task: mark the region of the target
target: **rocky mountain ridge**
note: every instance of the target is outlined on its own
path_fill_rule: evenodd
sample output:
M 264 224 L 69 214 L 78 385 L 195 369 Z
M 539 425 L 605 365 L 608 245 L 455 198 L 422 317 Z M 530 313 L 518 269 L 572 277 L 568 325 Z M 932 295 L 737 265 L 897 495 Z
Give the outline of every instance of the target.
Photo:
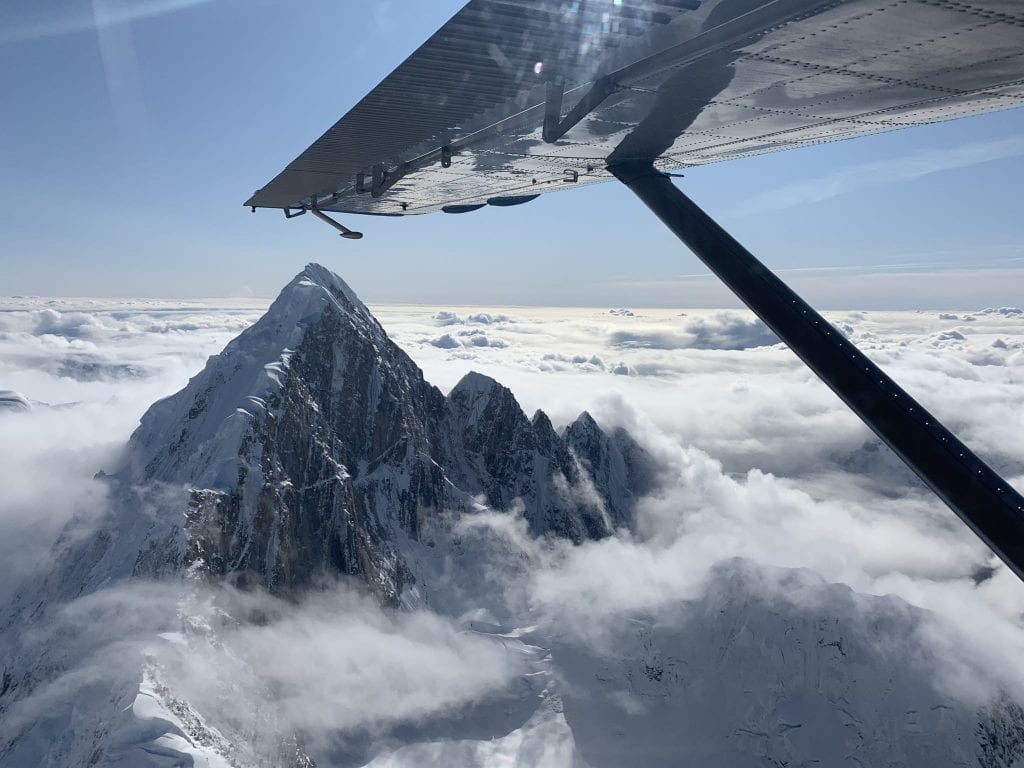
M 425 516 L 476 509 L 482 504 L 504 511 L 520 507 L 532 534 L 561 536 L 577 541 L 600 538 L 629 525 L 634 497 L 650 486 L 651 468 L 643 450 L 622 429 L 607 435 L 586 412 L 559 435 L 541 410 L 529 420 L 509 390 L 485 375 L 470 372 L 446 396 L 425 380 L 420 369 L 391 339 L 341 278 L 312 263 L 284 289 L 264 317 L 234 340 L 179 392 L 151 406 L 129 443 L 127 461 L 119 476 L 133 484 L 167 483 L 191 488 L 186 521 L 187 543 L 176 565 L 277 590 L 296 588 L 334 572 L 359 576 L 387 602 L 396 602 L 411 577 L 395 544 L 402 535 L 415 539 Z

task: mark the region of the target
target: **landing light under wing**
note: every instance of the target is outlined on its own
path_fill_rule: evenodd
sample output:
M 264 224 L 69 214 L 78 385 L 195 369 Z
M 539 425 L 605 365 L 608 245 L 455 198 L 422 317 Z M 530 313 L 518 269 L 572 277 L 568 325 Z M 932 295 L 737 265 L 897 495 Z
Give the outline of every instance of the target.
M 397 215 L 464 209 L 494 199 L 517 198 L 611 179 L 608 162 L 651 159 L 660 169 L 698 165 L 1024 105 L 1024 4 L 1017 0 L 512 0 L 472 0 L 321 137 L 248 201 L 246 206 Z

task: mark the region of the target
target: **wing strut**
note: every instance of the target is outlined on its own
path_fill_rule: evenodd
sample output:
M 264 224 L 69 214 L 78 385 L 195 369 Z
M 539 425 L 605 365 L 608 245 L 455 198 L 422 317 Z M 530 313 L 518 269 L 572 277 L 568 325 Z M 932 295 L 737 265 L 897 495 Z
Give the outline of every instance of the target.
M 856 413 L 1023 581 L 1024 577 L 1024 498 L 864 355 L 856 347 L 675 186 L 666 174 L 659 172 L 647 161 L 611 165 L 608 170 L 632 190 L 662 221 L 684 243 Z

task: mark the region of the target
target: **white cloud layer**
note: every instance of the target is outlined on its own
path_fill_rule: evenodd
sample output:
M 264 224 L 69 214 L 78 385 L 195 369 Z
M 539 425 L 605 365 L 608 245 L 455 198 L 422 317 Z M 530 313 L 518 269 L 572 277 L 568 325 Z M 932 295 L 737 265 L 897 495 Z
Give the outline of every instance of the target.
M 1024 646 L 1020 609 L 1024 588 L 952 514 L 766 329 L 745 312 L 643 310 L 638 312 L 507 310 L 515 322 L 490 326 L 489 333 L 508 342 L 503 350 L 441 350 L 416 343 L 426 310 L 395 309 L 378 312 L 386 328 L 424 366 L 427 378 L 449 388 L 469 365 L 509 384 L 526 409 L 544 408 L 556 423 L 567 423 L 585 406 L 603 423 L 627 426 L 667 467 L 662 491 L 641 501 L 635 534 L 547 555 L 506 530 L 505 535 L 539 564 L 527 581 L 528 603 L 592 638 L 635 612 L 657 613 L 700 595 L 714 566 L 730 556 L 781 568 L 801 568 L 869 595 L 896 595 L 937 617 L 920 631 L 919 642 L 946 650 L 938 684 L 980 699 L 1011 679 L 1024 684 L 1024 664 L 1007 664 Z M 1024 489 L 1024 413 L 1018 408 L 1024 359 L 1024 329 L 1016 307 L 968 312 L 830 312 L 835 324 L 1019 489 Z M 447 309 L 453 318 L 467 315 L 466 309 Z M 996 576 L 976 584 L 993 566 Z
M 530 654 L 499 641 L 462 630 L 455 622 L 430 611 L 387 612 L 348 584 L 327 585 L 296 603 L 256 592 L 242 593 L 225 586 L 137 581 L 105 588 L 63 604 L 50 605 L 47 619 L 30 623 L 20 638 L 23 659 L 36 657 L 45 668 L 42 683 L 4 713 L 0 742 L 33 725 L 57 745 L 56 753 L 81 756 L 75 741 L 88 743 L 90 728 L 80 723 L 103 722 L 106 756 L 119 765 L 149 765 L 150 742 L 167 724 L 138 722 L 146 716 L 188 727 L 197 742 L 223 742 L 223 732 L 233 735 L 231 751 L 242 765 L 263 765 L 286 754 L 289 741 L 299 732 L 311 748 L 352 755 L 366 748 L 359 742 L 375 738 L 389 728 L 448 715 L 470 705 L 493 702 L 507 709 L 507 686 L 529 669 Z M 70 725 L 52 734 L 42 724 L 66 710 L 73 712 Z M 139 701 L 148 694 L 164 701 L 154 712 Z M 34 746 L 21 743 L 12 758 L 16 765 Z M 61 648 L 58 656 L 43 657 L 46 648 Z M 141 669 L 143 693 L 137 696 Z
M 498 630 L 530 621 L 564 642 L 596 652 L 618 646 L 622 626 L 652 616 L 669 623 L 709 595 L 738 557 L 757 568 L 761 584 L 742 588 L 795 612 L 828 611 L 829 583 L 847 584 L 866 617 L 886 595 L 928 611 L 901 648 L 934 662 L 934 685 L 950 696 L 979 703 L 1002 688 L 1024 687 L 1024 587 L 760 324 L 745 312 L 654 310 L 630 311 L 405 306 L 375 308 L 386 330 L 424 369 L 426 377 L 446 391 L 471 368 L 510 386 L 527 413 L 542 407 L 558 426 L 587 408 L 604 426 L 624 425 L 652 452 L 661 468 L 660 490 L 640 502 L 635 531 L 581 546 L 531 540 L 515 516 L 484 514 L 456 523 L 460 552 L 421 547 L 410 564 L 423 578 L 423 593 L 408 597 L 413 610 L 397 615 L 382 612 L 345 588 L 328 588 L 298 605 L 229 591 L 188 595 L 153 584 L 114 589 L 72 602 L 58 611 L 55 627 L 88 626 L 75 651 L 83 661 L 26 701 L 19 717 L 30 718 L 98 681 L 126 658 L 156 658 L 178 695 L 208 714 L 236 723 L 274 721 L 266 733 L 301 732 L 325 750 L 371 759 L 366 742 L 333 742 L 339 729 L 393 739 L 398 726 L 432 733 L 433 745 L 379 752 L 377 766 L 453 757 L 437 744 L 453 744 L 483 764 L 502 755 L 544 754 L 556 765 L 571 764 L 572 740 L 557 718 L 540 724 L 513 702 L 535 701 L 552 672 L 528 641 Z M 23 298 L 0 310 L 0 389 L 20 392 L 31 408 L 0 408 L 0 602 L 22 578 L 47 565 L 48 544 L 73 517 L 81 530 L 107 507 L 106 486 L 92 474 L 116 466 L 117 454 L 148 404 L 180 388 L 206 359 L 260 313 L 260 305 L 52 303 Z M 1020 408 L 1024 362 L 1024 313 L 1014 307 L 970 312 L 832 312 L 831 320 L 1018 488 L 1024 488 L 1024 412 Z M 478 734 L 431 730 L 430 722 L 475 707 L 473 722 L 522 724 L 522 744 L 498 738 L 486 751 Z M 210 604 L 200 611 L 227 642 L 204 643 L 202 628 L 180 635 L 172 619 L 183 599 Z M 223 618 L 258 615 L 260 622 L 238 625 Z M 515 689 L 523 679 L 539 688 Z

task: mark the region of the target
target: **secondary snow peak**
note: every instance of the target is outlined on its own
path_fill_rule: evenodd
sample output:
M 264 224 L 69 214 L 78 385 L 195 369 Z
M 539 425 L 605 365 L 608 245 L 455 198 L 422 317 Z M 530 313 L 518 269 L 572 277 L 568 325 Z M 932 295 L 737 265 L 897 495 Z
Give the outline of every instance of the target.
M 505 389 L 495 379 L 479 372 L 471 370 L 462 377 L 452 390 L 449 397 L 457 396 L 470 398 L 485 394 L 489 394 L 496 388 L 500 388 Z
M 310 263 L 282 290 L 282 296 L 291 290 L 307 288 L 321 288 L 338 303 L 339 308 L 347 312 L 357 312 L 370 318 L 371 314 L 352 288 L 339 276 L 320 264 Z

